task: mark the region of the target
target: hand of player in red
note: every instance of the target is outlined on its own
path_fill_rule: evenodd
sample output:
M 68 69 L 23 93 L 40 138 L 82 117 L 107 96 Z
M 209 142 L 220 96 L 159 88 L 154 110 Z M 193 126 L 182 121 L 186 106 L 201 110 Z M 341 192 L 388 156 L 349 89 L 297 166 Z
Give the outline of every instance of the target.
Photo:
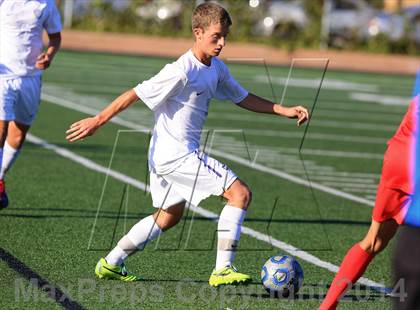
M 50 66 L 51 62 L 51 57 L 46 53 L 41 53 L 37 58 L 35 65 L 36 68 L 41 70 L 45 70 L 46 69 Z
M 93 135 L 100 125 L 99 126 L 99 121 L 97 117 L 91 117 L 89 118 L 83 119 L 77 122 L 73 123 L 70 127 L 66 132 L 67 135 L 66 138 L 69 142 L 73 142 L 79 140 L 83 140 L 85 137 Z

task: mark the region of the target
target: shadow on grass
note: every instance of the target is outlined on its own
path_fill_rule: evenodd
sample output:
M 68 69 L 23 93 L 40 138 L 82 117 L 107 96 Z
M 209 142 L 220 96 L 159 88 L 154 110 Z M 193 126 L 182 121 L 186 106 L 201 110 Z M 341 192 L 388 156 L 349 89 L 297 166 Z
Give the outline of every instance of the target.
M 325 297 L 325 293 L 329 287 L 329 285 L 323 284 L 306 284 L 301 288 L 301 292 L 292 297 L 288 298 L 278 297 L 265 291 L 260 282 L 254 281 L 246 285 L 230 286 L 222 286 L 218 288 L 211 288 L 226 296 L 233 296 L 250 299 L 269 299 L 278 300 L 286 302 L 307 301 L 317 301 L 321 302 Z M 360 284 L 357 289 L 353 288 L 349 290 L 348 294 L 342 298 L 342 302 L 354 302 L 375 301 L 382 300 L 389 297 L 376 291 L 372 288 Z M 208 286 L 208 280 L 196 280 L 187 278 L 185 279 L 145 279 L 142 281 L 149 283 L 166 283 L 187 284 Z
M 94 210 L 72 209 L 68 208 L 10 208 L 2 213 L 0 211 L 0 216 L 6 217 L 29 218 L 39 219 L 54 218 L 95 218 L 98 211 Z M 369 226 L 371 221 L 356 221 L 352 220 L 330 219 L 280 219 L 258 218 L 246 218 L 244 222 L 261 222 L 266 223 L 270 222 L 274 223 L 293 224 L 314 224 L 337 225 L 346 225 Z M 42 211 L 62 213 L 72 212 L 77 213 L 81 213 L 81 215 L 62 214 L 51 214 L 45 215 L 8 213 L 9 210 L 12 211 Z M 98 218 L 113 219 L 117 219 L 119 216 L 118 212 L 101 210 Z M 124 217 L 128 219 L 138 219 L 150 215 L 150 213 L 139 212 L 139 213 L 128 212 Z M 194 216 L 194 220 L 205 221 L 213 221 L 217 219 L 216 217 L 212 218 Z M 190 221 L 192 217 L 188 216 L 187 215 L 186 219 Z
M 242 292 L 237 293 L 232 295 L 244 296 L 255 299 L 277 299 L 291 302 L 296 301 L 303 300 L 307 301 L 308 300 L 321 301 L 326 297 L 326 292 L 330 286 L 325 284 L 312 284 L 304 284 L 299 293 L 295 295 L 288 298 L 277 297 L 273 294 L 267 292 L 259 293 L 253 293 L 245 294 Z M 363 285 L 358 285 L 357 288 L 353 288 L 349 290 L 347 294 L 342 298 L 342 302 L 353 302 L 372 301 L 376 301 L 381 299 L 390 298 L 387 295 L 380 293 L 373 288 Z

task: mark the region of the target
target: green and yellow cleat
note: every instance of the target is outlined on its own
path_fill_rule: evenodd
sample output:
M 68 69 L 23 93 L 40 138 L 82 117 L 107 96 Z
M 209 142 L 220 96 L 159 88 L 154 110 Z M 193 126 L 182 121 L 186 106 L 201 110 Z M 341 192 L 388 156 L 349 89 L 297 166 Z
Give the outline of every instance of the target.
M 252 281 L 251 277 L 248 275 L 237 272 L 237 269 L 233 266 L 228 266 L 222 268 L 218 270 L 213 270 L 209 280 L 209 284 L 214 287 L 217 287 L 221 285 L 233 285 L 244 284 L 248 283 Z
M 135 275 L 128 272 L 124 264 L 120 265 L 114 265 L 108 264 L 106 260 L 102 257 L 98 262 L 95 269 L 95 273 L 98 278 L 103 279 L 110 279 L 119 280 L 127 282 L 139 281 L 142 278 L 136 275 Z

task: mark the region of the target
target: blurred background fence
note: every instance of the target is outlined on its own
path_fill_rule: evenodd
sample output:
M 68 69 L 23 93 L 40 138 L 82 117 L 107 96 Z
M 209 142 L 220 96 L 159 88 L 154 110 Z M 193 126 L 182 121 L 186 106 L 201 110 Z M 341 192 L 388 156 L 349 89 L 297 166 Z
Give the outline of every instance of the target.
M 420 55 L 420 0 L 224 0 L 218 2 L 227 8 L 231 14 L 234 23 L 229 37 L 229 41 L 235 41 L 265 43 L 290 50 L 298 48 L 309 48 L 359 50 L 374 52 Z M 205 1 L 170 0 L 60 0 L 58 2 L 64 18 L 65 27 L 75 29 L 108 32 L 134 33 L 172 37 L 191 37 L 191 12 L 196 5 Z

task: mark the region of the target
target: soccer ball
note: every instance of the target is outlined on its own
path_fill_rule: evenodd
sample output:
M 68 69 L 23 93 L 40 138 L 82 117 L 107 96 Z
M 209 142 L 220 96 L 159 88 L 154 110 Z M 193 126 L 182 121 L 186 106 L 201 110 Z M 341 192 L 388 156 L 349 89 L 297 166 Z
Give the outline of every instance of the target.
M 283 255 L 276 255 L 267 260 L 261 271 L 261 280 L 264 287 L 270 294 L 276 297 L 286 297 L 293 296 L 297 293 L 301 286 L 304 278 L 303 271 L 297 260 L 291 256 Z

